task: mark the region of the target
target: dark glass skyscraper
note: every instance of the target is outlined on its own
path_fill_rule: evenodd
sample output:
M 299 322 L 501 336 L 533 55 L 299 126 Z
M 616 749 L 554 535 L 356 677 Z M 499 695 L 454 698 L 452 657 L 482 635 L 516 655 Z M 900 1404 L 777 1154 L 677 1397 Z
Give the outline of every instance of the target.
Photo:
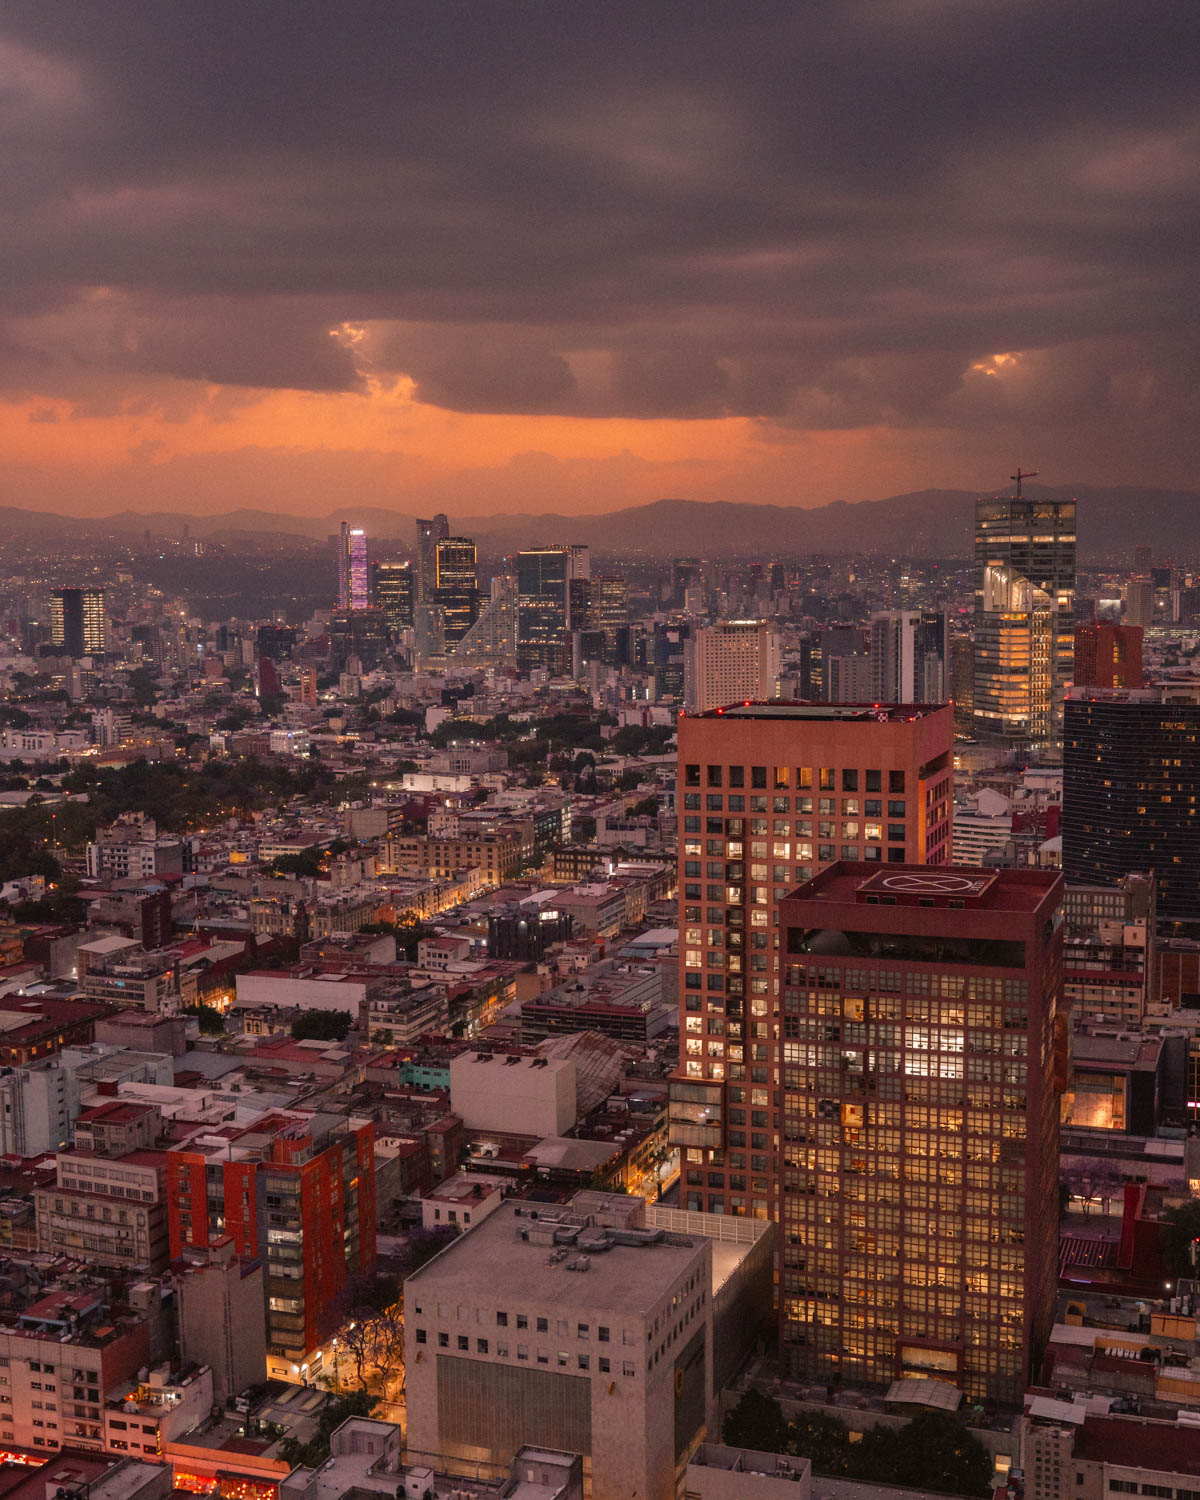
M 1033 499 L 1019 495 L 998 499 L 980 499 L 976 504 L 974 654 L 974 722 L 978 734 L 1014 740 L 1043 740 L 1053 737 L 1061 723 L 1061 699 L 1073 671 L 1076 570 L 1076 502 Z
M 434 601 L 440 620 L 442 649 L 449 649 L 458 644 L 470 629 L 478 613 L 477 561 L 476 544 L 472 539 L 464 537 L 446 537 L 436 543 Z
M 1200 704 L 1167 702 L 1157 689 L 1120 692 L 1076 688 L 1065 705 L 1063 764 L 1063 869 L 1069 883 L 1114 885 L 1129 873 L 1152 870 L 1157 878 L 1159 917 L 1200 924 L 1200 812 Z
M 51 644 L 72 658 L 103 654 L 107 648 L 107 625 L 103 589 L 61 588 L 52 591 L 50 598 Z
M 543 669 L 555 674 L 568 671 L 570 666 L 570 631 L 572 627 L 572 581 L 588 578 L 587 548 L 567 545 L 551 545 L 519 552 L 516 561 L 518 605 L 518 665 L 521 670 Z
M 371 601 L 373 606 L 383 611 L 389 628 L 394 634 L 414 624 L 414 596 L 415 582 L 412 564 L 408 561 L 381 561 L 373 564 L 371 570 Z

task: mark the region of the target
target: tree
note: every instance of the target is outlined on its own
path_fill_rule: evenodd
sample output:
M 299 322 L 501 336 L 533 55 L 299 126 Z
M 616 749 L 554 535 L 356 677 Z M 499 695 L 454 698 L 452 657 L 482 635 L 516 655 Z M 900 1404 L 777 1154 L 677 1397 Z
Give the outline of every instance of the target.
M 1123 1189 L 1123 1179 L 1112 1163 L 1099 1158 L 1086 1158 L 1076 1162 L 1062 1174 L 1063 1181 L 1071 1195 L 1079 1198 L 1083 1204 L 1084 1217 L 1088 1218 L 1091 1206 L 1098 1201 L 1104 1206 Z
M 378 1400 L 362 1389 L 343 1396 L 336 1396 L 327 1401 L 319 1412 L 316 1431 L 308 1441 L 303 1443 L 291 1436 L 284 1438 L 279 1444 L 279 1458 L 293 1467 L 318 1468 L 329 1457 L 331 1435 L 347 1419 L 357 1416 L 370 1416 Z
M 941 1412 L 931 1411 L 920 1415 L 898 1431 L 894 1451 L 894 1469 L 886 1476 L 887 1482 L 906 1487 L 970 1496 L 985 1496 L 990 1494 L 993 1462 L 985 1447 L 957 1418 Z
M 726 1416 L 723 1425 L 723 1439 L 726 1445 L 764 1452 L 785 1452 L 789 1445 L 789 1428 L 779 1402 L 751 1386 Z
M 1195 1276 L 1195 1243 L 1200 1240 L 1200 1199 L 1191 1199 L 1168 1210 L 1161 1220 L 1161 1239 L 1164 1261 L 1168 1274 L 1174 1278 Z
M 222 1014 L 213 1007 L 198 1001 L 197 1003 L 183 1008 L 183 1014 L 197 1018 L 201 1035 L 220 1036 L 225 1035 L 225 1023 Z
M 454 1240 L 460 1231 L 453 1224 L 430 1229 L 414 1228 L 408 1236 L 405 1257 L 405 1275 L 412 1275 Z
M 326 1041 L 344 1041 L 351 1028 L 353 1017 L 346 1011 L 331 1009 L 313 1009 L 302 1012 L 291 1025 L 291 1037 L 296 1040 L 316 1039 Z
M 130 690 L 135 702 L 139 708 L 148 708 L 156 702 L 158 695 L 155 675 L 148 668 L 142 667 L 131 672 L 128 681 Z
M 633 817 L 655 817 L 658 812 L 658 798 L 654 796 L 649 796 L 633 804 L 628 810 Z
M 818 1412 L 801 1412 L 788 1426 L 788 1451 L 808 1458 L 816 1471 L 826 1474 L 839 1475 L 846 1474 L 849 1467 L 849 1435 L 845 1424 L 838 1417 Z

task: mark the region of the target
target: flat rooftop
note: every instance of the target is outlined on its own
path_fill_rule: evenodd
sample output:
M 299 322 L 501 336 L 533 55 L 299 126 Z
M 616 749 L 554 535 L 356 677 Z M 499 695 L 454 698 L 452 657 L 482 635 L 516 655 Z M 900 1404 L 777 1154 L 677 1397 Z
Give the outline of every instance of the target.
M 800 700 L 771 700 L 728 705 L 686 717 L 705 718 L 764 719 L 786 722 L 912 722 L 949 709 L 946 703 L 922 704 L 834 704 Z
M 418 1293 L 457 1294 L 486 1305 L 543 1307 L 548 1304 L 592 1312 L 610 1308 L 614 1315 L 643 1313 L 654 1308 L 666 1292 L 691 1268 L 701 1269 L 708 1285 L 709 1241 L 701 1236 L 666 1235 L 656 1244 L 613 1244 L 610 1249 L 588 1252 L 572 1246 L 528 1242 L 521 1238 L 521 1230 L 549 1230 L 561 1212 L 561 1222 L 578 1224 L 580 1219 L 552 1206 L 509 1201 L 468 1231 L 409 1278 L 407 1285 L 418 1282 Z M 589 1268 L 582 1272 L 566 1267 L 586 1253 Z M 551 1259 L 561 1250 L 569 1252 L 558 1260 Z
M 789 894 L 788 900 L 846 905 L 947 908 L 994 912 L 1030 913 L 1036 911 L 1062 879 L 1060 871 L 910 864 L 880 865 L 875 863 L 838 861 Z

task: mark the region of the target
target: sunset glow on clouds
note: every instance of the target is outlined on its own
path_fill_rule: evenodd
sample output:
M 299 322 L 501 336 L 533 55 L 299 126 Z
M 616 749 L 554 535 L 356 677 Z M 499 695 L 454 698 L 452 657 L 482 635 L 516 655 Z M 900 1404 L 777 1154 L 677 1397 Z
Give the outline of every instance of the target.
M 88 514 L 127 507 L 215 512 L 245 505 L 322 515 L 350 499 L 405 510 L 599 510 L 671 496 L 809 504 L 935 486 L 992 487 L 1021 459 L 1055 482 L 1193 485 L 1200 453 L 1196 168 L 1200 163 L 1194 11 L 1166 4 L 1150 26 L 1127 7 L 1099 2 L 1084 13 L 1030 4 L 884 0 L 694 8 L 265 4 L 54 6 L 15 0 L 0 17 L 0 139 L 7 166 L 0 183 L 0 434 L 9 503 Z

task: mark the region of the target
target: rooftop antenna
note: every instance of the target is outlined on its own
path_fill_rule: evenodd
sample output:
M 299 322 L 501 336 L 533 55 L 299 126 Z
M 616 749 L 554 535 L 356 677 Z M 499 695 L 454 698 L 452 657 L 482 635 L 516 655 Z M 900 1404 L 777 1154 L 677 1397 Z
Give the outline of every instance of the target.
M 1017 472 L 1010 477 L 1016 484 L 1016 499 L 1022 499 L 1022 481 L 1029 478 L 1037 477 L 1039 471 L 1024 471 L 1018 466 Z

